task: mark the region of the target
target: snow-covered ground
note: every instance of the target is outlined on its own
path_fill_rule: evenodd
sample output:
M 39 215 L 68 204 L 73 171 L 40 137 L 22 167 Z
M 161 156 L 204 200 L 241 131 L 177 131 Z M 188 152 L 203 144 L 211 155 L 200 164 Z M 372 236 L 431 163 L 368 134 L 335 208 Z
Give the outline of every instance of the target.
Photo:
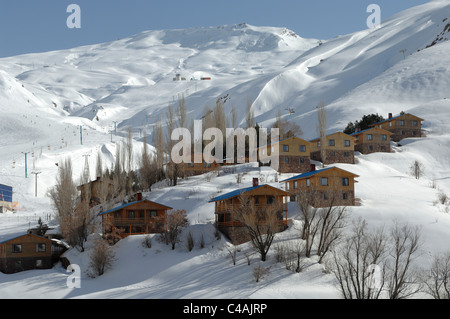
M 357 155 L 358 163 L 336 165 L 360 176 L 355 187 L 356 197 L 361 198 L 361 206 L 351 208 L 351 218 L 363 217 L 373 227 L 384 224 L 388 226 L 395 220 L 421 226 L 424 245 L 416 265 L 427 268 L 433 255 L 450 251 L 450 216 L 445 206 L 437 203 L 439 191 L 450 194 L 450 54 L 450 42 L 444 41 L 426 49 L 445 28 L 450 17 L 450 5 L 444 1 L 432 1 L 425 5 L 407 10 L 385 21 L 379 29 L 361 31 L 325 41 L 319 47 L 317 40 L 302 38 L 285 29 L 242 25 L 147 32 L 114 42 L 59 51 L 0 59 L 0 183 L 13 186 L 17 212 L 0 215 L 0 240 L 23 233 L 41 217 L 55 227 L 54 221 L 46 219 L 53 211 L 46 193 L 54 183 L 58 162 L 69 155 L 73 160 L 75 177 L 80 176 L 87 157 L 93 174 L 98 151 L 102 154 L 105 166 L 110 167 L 114 160 L 116 144 L 121 141 L 128 127 L 132 127 L 136 158 L 142 147 L 142 133 L 150 133 L 157 120 L 165 122 L 168 103 L 176 103 L 181 94 L 185 95 L 189 120 L 200 119 L 207 105 L 213 107 L 217 98 L 227 96 L 225 107 L 227 114 L 236 106 L 239 121 L 245 122 L 247 99 L 251 100 L 257 122 L 264 126 L 272 124 L 279 109 L 284 117 L 301 125 L 305 139 L 316 137 L 317 106 L 322 99 L 327 105 L 329 132 L 343 130 L 349 121 L 359 120 L 363 114 L 378 113 L 386 117 L 388 113 L 410 112 L 425 119 L 426 138 L 402 140 L 390 154 Z M 89 262 L 89 247 L 83 254 L 73 250 L 67 253 L 71 262 L 80 265 L 83 273 L 80 289 L 69 289 L 66 284 L 69 275 L 59 264 L 50 270 L 24 272 L 12 275 L 0 274 L 0 298 L 335 298 L 339 297 L 334 278 L 312 257 L 303 272 L 298 274 L 286 270 L 283 265 L 275 262 L 273 248 L 263 266 L 271 267 L 269 275 L 257 284 L 252 277 L 253 268 L 260 264 L 256 254 L 251 257 L 251 266 L 247 265 L 246 252 L 253 252 L 247 243 L 239 247 L 237 265 L 233 265 L 227 249 L 230 245 L 225 238 L 214 239 L 214 204 L 208 202 L 213 196 L 250 185 L 254 176 L 277 187 L 285 187 L 277 181 L 292 176 L 284 173 L 277 179 L 274 171 L 248 164 L 238 167 L 235 174 L 223 172 L 218 176 L 200 176 L 182 180 L 177 187 L 160 187 L 145 195 L 148 199 L 187 210 L 192 232 L 197 239 L 204 235 L 205 247 L 188 252 L 182 243 L 174 251 L 154 239 L 152 248 L 143 248 L 141 236 L 127 238 L 114 246 L 116 260 L 112 269 L 99 278 L 90 278 L 86 273 Z M 299 235 L 300 224 L 298 208 L 291 202 L 289 208 L 290 228 L 276 236 L 276 242 L 295 240 Z M 416 181 L 410 174 L 408 169 L 415 159 L 425 166 L 425 176 Z M 28 153 L 28 178 L 25 178 L 24 153 Z M 242 184 L 235 183 L 237 172 L 245 173 Z M 179 72 L 187 81 L 173 82 Z M 34 174 L 39 170 L 36 198 Z M 115 120 L 118 126 L 118 137 L 113 134 Z M 286 108 L 295 108 L 295 114 L 290 115 Z M 200 81 L 206 75 L 212 81 Z M 403 59 L 402 49 L 408 49 Z M 438 188 L 429 187 L 434 181 Z

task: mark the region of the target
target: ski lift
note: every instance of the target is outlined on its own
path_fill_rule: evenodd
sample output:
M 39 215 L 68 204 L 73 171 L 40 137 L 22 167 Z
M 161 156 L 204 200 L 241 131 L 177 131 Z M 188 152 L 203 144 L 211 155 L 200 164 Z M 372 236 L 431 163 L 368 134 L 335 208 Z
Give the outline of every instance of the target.
M 295 109 L 294 109 L 290 107 L 285 109 L 289 112 L 290 116 L 291 115 L 295 114 Z

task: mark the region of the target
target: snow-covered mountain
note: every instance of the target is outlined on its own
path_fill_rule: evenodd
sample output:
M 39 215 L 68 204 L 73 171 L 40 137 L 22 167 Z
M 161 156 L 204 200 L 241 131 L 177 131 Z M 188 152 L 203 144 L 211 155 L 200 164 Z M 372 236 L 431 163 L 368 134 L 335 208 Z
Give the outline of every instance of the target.
M 251 100 L 256 122 L 267 127 L 273 123 L 278 112 L 301 126 L 305 139 L 317 137 L 317 106 L 322 100 L 327 106 L 328 131 L 332 132 L 344 129 L 348 122 L 358 120 L 365 114 L 378 113 L 386 117 L 388 113 L 410 112 L 425 119 L 424 128 L 428 135 L 422 139 L 406 139 L 390 154 L 358 155 L 358 164 L 340 166 L 361 176 L 355 190 L 363 205 L 353 209 L 354 217 L 361 216 L 376 225 L 396 219 L 417 223 L 424 227 L 426 252 L 430 254 L 448 250 L 450 219 L 444 208 L 434 204 L 438 191 L 427 186 L 434 179 L 442 191 L 450 193 L 450 54 L 450 4 L 446 1 L 432 1 L 402 12 L 383 22 L 380 28 L 364 30 L 326 40 L 305 39 L 288 29 L 252 26 L 247 24 L 174 30 L 148 31 L 117 41 L 65 50 L 0 59 L 0 183 L 14 186 L 18 212 L 14 215 L 0 216 L 0 236 L 27 230 L 30 221 L 10 218 L 39 216 L 52 212 L 45 191 L 54 184 L 57 168 L 55 164 L 68 155 L 73 159 L 75 173 L 80 174 L 87 154 L 93 168 L 98 150 L 103 154 L 106 166 L 114 162 L 115 142 L 121 140 L 121 134 L 131 127 L 136 141 L 136 152 L 141 146 L 140 139 L 144 131 L 150 134 L 157 120 L 165 122 L 168 105 L 184 95 L 190 120 L 202 118 L 206 106 L 213 106 L 218 98 L 226 96 L 225 109 L 228 115 L 234 105 L 241 123 L 245 122 L 247 101 Z M 128 262 L 131 254 L 139 254 L 139 263 L 158 265 L 152 272 L 140 275 L 128 282 L 114 281 L 123 268 L 117 267 L 108 279 L 86 282 L 90 289 L 74 293 L 74 297 L 150 298 L 217 297 L 269 298 L 336 297 L 332 277 L 321 275 L 322 267 L 314 264 L 305 275 L 286 275 L 280 268 L 272 273 L 269 285 L 257 289 L 243 273 L 251 272 L 243 265 L 232 269 L 222 243 L 210 239 L 208 253 L 199 250 L 192 259 L 184 253 L 143 253 L 137 239 L 128 239 L 117 247 L 120 267 L 132 267 L 137 275 L 142 267 Z M 207 234 L 213 215 L 212 204 L 208 203 L 210 196 L 236 188 L 234 175 L 226 175 L 207 182 L 204 177 L 189 179 L 174 188 L 161 188 L 148 195 L 150 199 L 188 207 L 191 224 Z M 0 296 L 33 296 L 25 284 L 30 275 L 52 283 L 64 282 L 66 274 L 60 269 L 42 272 L 34 272 L 11 276 L 0 275 Z M 409 166 L 416 158 L 426 166 L 426 177 L 418 182 L 408 175 Z M 38 197 L 34 197 L 35 185 L 34 176 L 24 179 L 24 153 L 28 153 L 28 175 L 34 167 L 41 172 L 38 182 Z M 280 187 L 273 177 L 274 172 L 247 167 L 248 178 L 264 175 L 266 180 Z M 186 271 L 204 262 L 210 277 L 183 276 L 183 267 Z M 48 295 L 53 298 L 72 297 L 62 286 Z M 292 206 L 293 226 L 278 241 L 295 234 L 296 208 Z M 217 269 L 225 269 L 222 279 L 216 276 Z M 111 134 L 117 121 L 119 136 Z M 173 81 L 178 73 L 185 81 Z M 78 256 L 81 264 L 88 257 Z M 173 275 L 181 281 L 170 280 Z M 248 280 L 243 287 L 241 280 Z

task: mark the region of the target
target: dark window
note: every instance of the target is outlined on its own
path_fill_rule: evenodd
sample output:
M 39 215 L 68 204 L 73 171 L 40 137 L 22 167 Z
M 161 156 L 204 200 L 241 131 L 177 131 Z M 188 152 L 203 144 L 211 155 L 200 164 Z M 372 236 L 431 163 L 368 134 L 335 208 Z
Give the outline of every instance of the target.
M 289 158 L 287 157 L 285 157 L 284 161 L 287 165 L 289 162 Z
M 350 147 L 351 145 L 350 140 L 345 140 L 344 143 L 345 148 L 346 147 Z
M 321 187 L 322 186 L 328 186 L 328 178 L 326 177 L 322 177 L 320 180 Z
M 46 244 L 44 243 L 39 243 L 37 244 L 36 245 L 36 252 L 45 252 L 46 250 Z
M 335 146 L 335 140 L 334 139 L 330 139 L 329 142 L 329 146 Z
M 13 253 L 22 253 L 22 244 L 13 244 Z
M 129 212 L 128 216 L 129 214 L 129 218 L 135 218 L 135 212 L 133 211 L 129 211 Z
M 268 196 L 267 199 L 267 204 L 270 205 L 274 203 L 275 201 L 275 197 L 273 196 Z
M 382 141 L 387 141 L 387 135 L 384 134 L 382 135 L 381 136 Z
M 283 152 L 289 152 L 289 145 L 283 145 L 282 148 L 283 148 Z
M 349 186 L 349 178 L 343 178 L 341 179 L 342 181 L 342 186 Z
M 349 199 L 348 198 L 348 194 L 347 193 L 343 193 L 342 195 L 342 199 L 345 200 Z
M 157 217 L 157 212 L 156 210 L 152 210 L 148 212 L 149 219 L 150 218 L 155 217 Z
M 302 152 L 306 152 L 306 146 L 304 145 L 300 145 L 299 147 L 299 151 Z

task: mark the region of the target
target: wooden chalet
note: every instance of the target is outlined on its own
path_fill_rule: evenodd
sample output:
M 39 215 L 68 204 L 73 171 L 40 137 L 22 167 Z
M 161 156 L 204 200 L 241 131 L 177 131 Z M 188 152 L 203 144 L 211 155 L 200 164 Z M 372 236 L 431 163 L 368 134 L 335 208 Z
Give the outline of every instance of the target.
M 392 112 L 388 114 L 388 119 L 371 125 L 371 127 L 376 127 L 381 128 L 388 131 L 392 133 L 391 139 L 396 142 L 397 142 L 405 138 L 414 137 L 422 137 L 422 122 L 425 120 L 409 113 L 402 114 L 393 118 Z
M 280 232 L 287 228 L 287 200 L 284 199 L 291 195 L 280 189 L 267 185 L 258 185 L 257 179 L 255 179 L 252 187 L 249 187 L 233 191 L 215 198 L 210 201 L 215 203 L 215 210 L 216 224 L 219 230 L 223 233 L 235 244 L 240 244 L 250 240 L 245 228 L 241 222 L 237 220 L 238 211 L 242 204 L 240 201 L 244 196 L 248 198 L 250 206 L 258 210 L 266 210 L 272 207 L 276 207 L 276 213 L 279 219 Z
M 106 193 L 107 200 L 110 200 L 113 196 L 113 190 L 114 188 L 112 180 L 106 177 L 102 178 L 99 177 L 95 180 L 90 182 L 83 185 L 78 186 L 77 188 L 81 193 L 81 199 L 85 200 L 89 200 L 90 206 L 92 207 L 100 204 L 103 193 Z
M 271 152 L 274 152 L 276 146 L 279 152 L 279 166 L 278 173 L 297 173 L 306 172 L 310 170 L 310 161 L 312 143 L 294 136 L 293 137 L 287 138 L 273 144 L 269 144 L 258 148 L 259 155 L 260 158 L 269 155 L 265 153 L 267 152 L 269 148 Z
M 325 151 L 326 157 L 323 161 L 321 153 L 320 137 L 310 141 L 312 143 L 311 154 L 311 159 L 314 160 L 319 161 L 326 165 L 336 163 L 341 163 L 354 164 L 355 161 L 354 156 L 355 142 L 356 138 L 347 134 L 341 132 L 337 132 L 326 136 L 326 140 Z
M 52 240 L 44 237 L 29 233 L 27 234 L 8 239 L 0 242 L 0 271 L 7 274 L 36 269 L 48 269 L 52 268 L 54 263 L 62 252 L 60 247 Z
M 391 136 L 394 134 L 390 132 L 378 127 L 374 127 L 369 129 L 361 131 L 358 131 L 352 134 L 350 134 L 356 138 L 355 145 L 355 151 L 358 151 L 363 154 L 368 154 L 376 152 L 391 152 Z
M 211 163 L 207 163 L 204 159 L 202 154 L 202 163 L 183 163 L 184 175 L 185 176 L 195 176 L 200 175 L 211 172 L 211 171 L 215 171 L 220 169 L 222 165 L 218 163 L 215 161 Z
M 125 204 L 106 211 L 99 214 L 102 218 L 103 235 L 107 235 L 117 229 L 121 239 L 131 235 L 149 234 L 154 233 L 160 233 L 164 231 L 166 226 L 165 224 L 167 211 L 172 210 L 171 207 L 147 200 L 143 200 L 140 194 L 137 195 L 138 201 Z
M 294 198 L 301 191 L 308 192 L 313 195 L 312 206 L 317 208 L 330 206 L 331 202 L 335 206 L 356 206 L 354 186 L 356 182 L 358 182 L 354 179 L 360 176 L 336 167 L 330 167 L 319 170 L 315 170 L 292 177 L 283 181 L 285 184 L 285 188 Z

